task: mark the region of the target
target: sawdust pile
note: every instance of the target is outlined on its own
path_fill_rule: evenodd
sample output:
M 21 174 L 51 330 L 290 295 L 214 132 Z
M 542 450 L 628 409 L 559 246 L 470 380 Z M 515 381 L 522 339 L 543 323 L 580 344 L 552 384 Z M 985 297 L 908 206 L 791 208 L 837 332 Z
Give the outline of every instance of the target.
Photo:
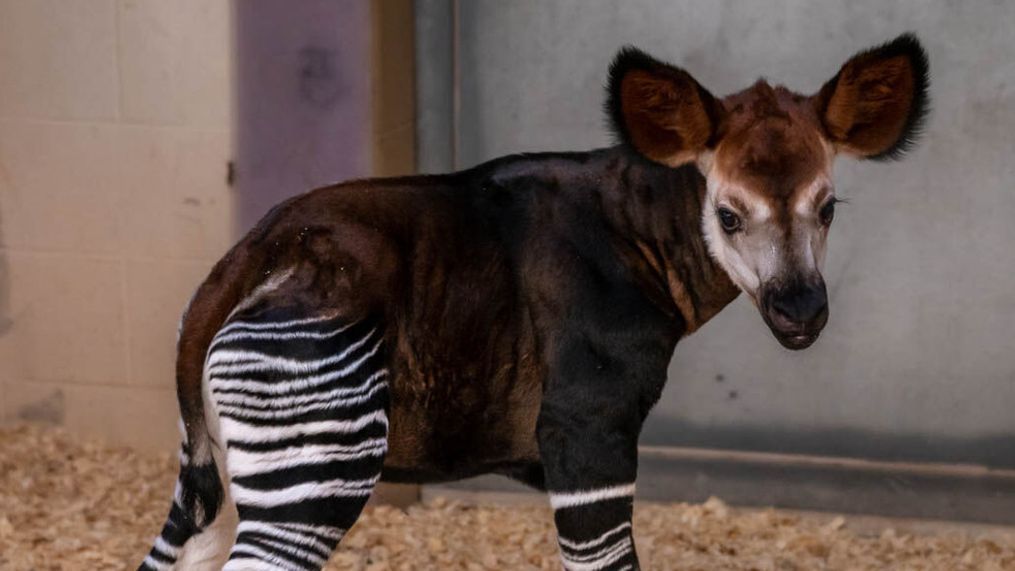
M 143 558 L 166 513 L 176 468 L 171 457 L 158 458 L 77 440 L 58 430 L 24 426 L 0 429 L 0 569 L 7 571 L 36 570 L 132 569 Z M 642 563 L 647 569 L 716 570 L 902 570 L 995 571 L 1015 569 L 1015 540 L 966 537 L 957 531 L 930 536 L 910 536 L 887 529 L 879 536 L 858 536 L 846 528 L 842 518 L 819 522 L 776 511 L 737 512 L 715 499 L 700 505 L 638 504 L 635 528 Z M 404 511 L 383 506 L 368 510 L 332 559 L 329 570 L 406 570 L 559 569 L 549 509 L 540 507 L 470 506 L 439 500 Z

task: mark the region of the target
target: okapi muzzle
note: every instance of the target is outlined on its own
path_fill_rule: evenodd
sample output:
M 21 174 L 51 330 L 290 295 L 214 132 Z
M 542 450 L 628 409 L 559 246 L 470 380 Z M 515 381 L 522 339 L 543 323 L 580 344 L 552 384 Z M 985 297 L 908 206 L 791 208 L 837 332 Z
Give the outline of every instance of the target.
M 796 350 L 808 347 L 815 342 L 828 320 L 828 301 L 824 280 L 819 274 L 806 277 L 796 277 L 788 282 L 770 282 L 762 287 L 759 305 L 766 323 L 781 344 L 787 348 Z

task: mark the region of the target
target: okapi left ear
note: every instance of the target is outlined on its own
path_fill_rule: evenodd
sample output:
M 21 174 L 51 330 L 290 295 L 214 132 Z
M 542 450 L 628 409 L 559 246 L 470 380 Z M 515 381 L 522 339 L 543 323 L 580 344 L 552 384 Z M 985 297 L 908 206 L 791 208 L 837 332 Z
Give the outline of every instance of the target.
M 927 55 L 915 35 L 907 33 L 883 45 L 861 52 L 850 59 L 833 79 L 826 83 L 814 99 L 827 134 L 837 150 L 865 159 L 882 160 L 898 159 L 914 144 L 921 131 L 928 109 L 929 68 Z
M 659 61 L 632 46 L 626 46 L 618 53 L 610 67 L 606 108 L 613 130 L 620 140 L 651 160 L 675 167 L 692 161 L 714 142 L 721 112 L 721 104 L 686 71 Z

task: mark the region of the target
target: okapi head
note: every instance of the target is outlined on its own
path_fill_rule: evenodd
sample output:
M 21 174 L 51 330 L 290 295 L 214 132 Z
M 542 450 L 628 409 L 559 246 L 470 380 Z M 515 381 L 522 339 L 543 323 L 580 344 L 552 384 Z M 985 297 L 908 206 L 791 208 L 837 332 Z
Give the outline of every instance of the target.
M 735 284 L 752 299 L 775 336 L 788 349 L 810 347 L 824 326 L 828 315 L 826 289 L 821 272 L 829 227 L 833 219 L 837 200 L 831 178 L 833 158 L 839 154 L 874 160 L 899 159 L 914 142 L 927 112 L 928 66 L 926 54 L 914 35 L 906 34 L 888 43 L 856 54 L 815 95 L 802 95 L 761 80 L 747 89 L 720 99 L 712 95 L 687 72 L 630 47 L 621 50 L 610 68 L 607 108 L 614 130 L 622 141 L 652 161 L 675 167 L 695 162 L 707 181 L 702 219 L 703 231 L 710 253 Z

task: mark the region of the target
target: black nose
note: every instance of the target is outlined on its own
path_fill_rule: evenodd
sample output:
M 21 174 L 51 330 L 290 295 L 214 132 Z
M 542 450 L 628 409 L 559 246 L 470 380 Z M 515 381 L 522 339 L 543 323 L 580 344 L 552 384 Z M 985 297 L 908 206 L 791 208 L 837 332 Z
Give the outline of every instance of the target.
M 825 287 L 822 283 L 817 285 L 804 285 L 788 288 L 773 295 L 771 302 L 771 308 L 775 318 L 779 321 L 785 321 L 785 325 L 808 324 L 816 320 L 827 311 L 827 297 Z

